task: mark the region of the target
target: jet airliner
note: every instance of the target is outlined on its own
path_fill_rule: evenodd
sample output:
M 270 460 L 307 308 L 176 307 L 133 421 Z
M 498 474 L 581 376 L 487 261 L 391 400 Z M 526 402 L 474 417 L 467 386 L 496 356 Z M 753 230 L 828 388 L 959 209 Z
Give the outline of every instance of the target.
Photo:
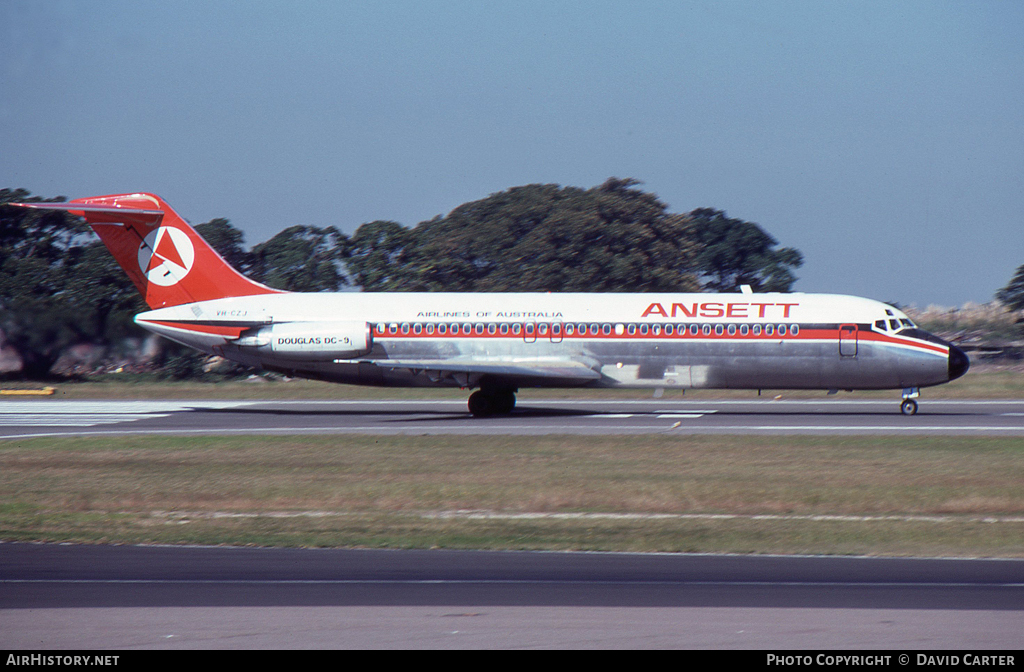
M 917 327 L 902 311 L 884 303 L 854 296 L 793 293 L 656 293 L 298 293 L 279 291 L 248 279 L 227 264 L 205 240 L 158 196 L 138 193 L 83 198 L 65 203 L 22 203 L 20 207 L 65 210 L 88 221 L 152 309 L 136 316 L 135 321 L 147 330 L 199 350 L 250 366 L 295 376 L 349 384 L 406 387 L 456 387 L 473 390 L 467 405 L 474 416 L 509 414 L 520 387 L 731 389 L 903 390 L 902 413 L 916 414 L 919 389 L 957 379 L 969 369 L 969 359 L 961 349 Z

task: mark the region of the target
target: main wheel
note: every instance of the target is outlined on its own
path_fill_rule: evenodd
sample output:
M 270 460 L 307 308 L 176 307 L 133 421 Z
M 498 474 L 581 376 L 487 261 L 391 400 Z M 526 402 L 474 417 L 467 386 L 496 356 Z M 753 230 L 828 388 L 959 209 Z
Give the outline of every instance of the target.
M 918 407 L 917 402 L 913 399 L 908 398 L 904 399 L 901 405 L 901 412 L 905 415 L 913 415 L 917 413 Z
M 515 394 L 512 390 L 486 391 L 480 390 L 471 394 L 468 400 L 469 411 L 476 417 L 486 417 L 492 415 L 507 415 L 513 410 L 516 402 Z
M 477 391 L 470 395 L 468 402 L 468 408 L 471 414 L 476 417 L 485 417 L 490 415 L 496 411 L 493 397 L 486 395 L 481 391 Z
M 515 407 L 516 399 L 515 393 L 510 390 L 504 390 L 494 394 L 494 407 L 495 413 L 506 415 L 510 414 Z

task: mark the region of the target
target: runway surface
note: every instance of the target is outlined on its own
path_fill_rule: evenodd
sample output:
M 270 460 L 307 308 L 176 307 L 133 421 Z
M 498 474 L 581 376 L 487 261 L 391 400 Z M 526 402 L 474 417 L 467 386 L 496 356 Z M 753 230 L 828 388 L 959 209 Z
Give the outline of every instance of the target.
M 1021 648 L 1024 638 L 1024 561 L 537 553 L 78 546 L 0 543 L 0 647 L 9 649 L 182 648 L 537 648 L 972 649 Z M 918 416 L 901 416 L 897 400 L 696 401 L 673 399 L 521 401 L 512 416 L 472 419 L 462 401 L 72 401 L 52 400 L 0 401 L 0 438 L 43 436 L 261 434 L 743 434 L 1024 435 L 1024 401 L 921 401 Z
M 286 434 L 493 434 L 516 435 L 568 434 L 655 434 L 659 433 L 714 434 L 836 434 L 1024 436 L 1024 401 L 922 400 L 917 416 L 900 415 L 898 399 L 870 401 L 823 398 L 819 400 L 710 401 L 664 400 L 522 400 L 510 416 L 478 419 L 470 416 L 463 401 L 444 400 L 308 401 L 83 401 L 41 400 L 0 402 L 0 438 L 22 438 L 31 436 L 157 434 L 175 435 Z
M 0 647 L 21 649 L 80 648 L 214 648 L 397 647 L 407 648 L 538 647 L 607 648 L 720 647 L 743 648 L 1020 648 L 1024 634 L 1024 560 L 985 560 L 576 553 L 481 552 L 52 545 L 0 543 Z

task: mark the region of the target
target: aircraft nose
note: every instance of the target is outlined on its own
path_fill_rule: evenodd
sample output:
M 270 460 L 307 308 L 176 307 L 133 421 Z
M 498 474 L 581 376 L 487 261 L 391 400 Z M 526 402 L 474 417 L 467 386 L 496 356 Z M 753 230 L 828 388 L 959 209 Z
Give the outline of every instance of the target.
M 969 358 L 962 350 L 955 346 L 950 345 L 948 359 L 948 380 L 953 380 L 962 376 L 966 373 L 969 368 L 970 364 Z

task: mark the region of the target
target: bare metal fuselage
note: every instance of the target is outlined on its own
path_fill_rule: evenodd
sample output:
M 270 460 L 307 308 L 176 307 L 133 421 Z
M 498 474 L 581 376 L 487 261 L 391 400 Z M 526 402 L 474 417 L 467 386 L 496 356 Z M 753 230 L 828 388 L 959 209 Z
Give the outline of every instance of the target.
M 349 293 L 229 298 L 151 311 L 136 318 L 148 329 L 200 349 L 251 366 L 343 383 L 386 386 L 516 389 L 524 387 L 636 387 L 750 389 L 890 389 L 923 387 L 947 382 L 967 371 L 967 358 L 955 347 L 914 327 L 902 312 L 879 302 L 849 296 L 800 294 L 697 294 L 675 295 L 599 294 L 371 294 Z M 345 351 L 318 346 L 336 328 L 340 337 L 360 341 Z

